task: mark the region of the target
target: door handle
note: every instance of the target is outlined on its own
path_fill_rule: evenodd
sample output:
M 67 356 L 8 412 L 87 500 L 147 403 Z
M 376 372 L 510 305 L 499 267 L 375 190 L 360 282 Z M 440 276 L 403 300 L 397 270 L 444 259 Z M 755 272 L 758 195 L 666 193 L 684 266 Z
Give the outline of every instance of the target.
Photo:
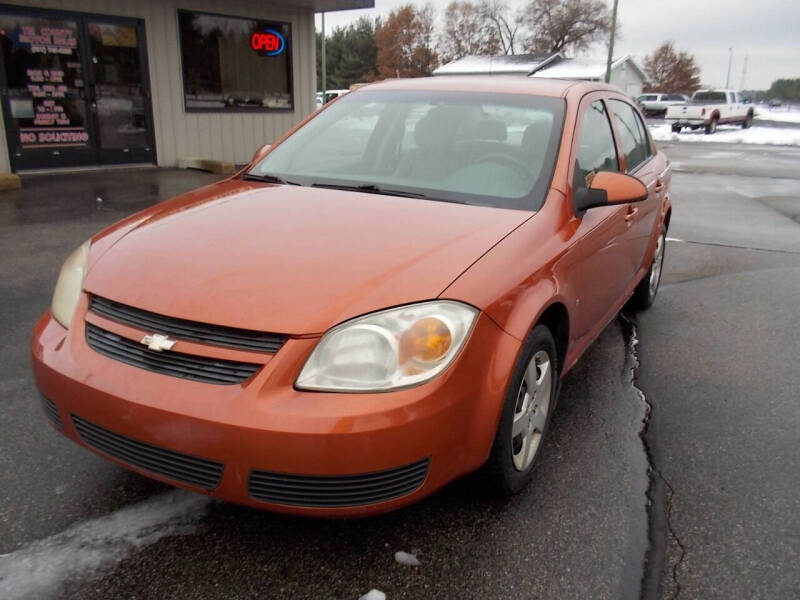
M 639 209 L 638 207 L 629 206 L 626 213 L 624 218 L 626 222 L 630 225 L 635 215 L 638 213 Z
M 654 190 L 656 193 L 661 192 L 664 188 L 664 184 L 662 180 L 661 179 L 657 179 L 655 185 Z

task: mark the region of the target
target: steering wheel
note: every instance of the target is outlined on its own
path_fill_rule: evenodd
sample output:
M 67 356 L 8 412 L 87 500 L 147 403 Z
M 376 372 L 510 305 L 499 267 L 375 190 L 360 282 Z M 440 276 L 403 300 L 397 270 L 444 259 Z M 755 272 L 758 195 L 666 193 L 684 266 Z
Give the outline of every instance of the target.
M 472 164 L 474 165 L 492 162 L 509 166 L 520 175 L 521 175 L 523 180 L 528 181 L 532 179 L 531 171 L 530 167 L 521 161 L 509 155 L 500 153 L 493 153 L 482 156 Z

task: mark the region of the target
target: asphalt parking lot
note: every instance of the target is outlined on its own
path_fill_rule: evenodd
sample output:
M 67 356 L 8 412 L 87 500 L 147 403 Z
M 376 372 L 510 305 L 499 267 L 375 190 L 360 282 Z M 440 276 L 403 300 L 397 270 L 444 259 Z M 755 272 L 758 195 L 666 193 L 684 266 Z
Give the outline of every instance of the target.
M 323 521 L 280 516 L 216 502 L 153 482 L 106 462 L 61 437 L 45 422 L 30 373 L 27 345 L 33 323 L 47 307 L 59 267 L 68 253 L 96 230 L 150 204 L 216 179 L 201 172 L 151 169 L 25 178 L 23 190 L 0 196 L 0 273 L 3 374 L 0 386 L 0 598 L 357 598 L 375 588 L 390 598 L 800 598 L 800 424 L 798 352 L 800 268 L 800 148 L 704 144 L 662 145 L 673 162 L 673 213 L 661 292 L 652 311 L 613 321 L 565 381 L 559 406 L 532 486 L 508 501 L 491 499 L 468 477 L 421 503 L 390 515 L 355 521 Z M 398 550 L 416 554 L 419 567 L 395 561 Z

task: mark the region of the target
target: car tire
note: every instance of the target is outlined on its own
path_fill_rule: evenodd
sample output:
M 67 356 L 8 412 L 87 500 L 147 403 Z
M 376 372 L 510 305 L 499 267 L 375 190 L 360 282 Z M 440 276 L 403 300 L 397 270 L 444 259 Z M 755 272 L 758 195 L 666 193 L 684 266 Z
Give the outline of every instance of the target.
M 639 283 L 635 289 L 629 305 L 634 311 L 640 311 L 649 309 L 654 303 L 660 283 L 666 246 L 666 235 L 667 231 L 666 227 L 662 226 L 656 245 L 652 262 L 650 268 Z
M 749 112 L 746 118 L 742 123 L 742 129 L 748 129 L 751 127 L 753 119 L 753 114 Z
M 682 126 L 677 124 L 673 124 L 671 127 L 671 129 L 673 133 L 680 133 L 682 129 Z
M 555 342 L 549 328 L 538 324 L 527 337 L 511 377 L 489 458 L 479 473 L 486 490 L 493 495 L 510 496 L 522 490 L 530 481 L 549 428 L 559 389 L 559 372 Z M 530 394 L 531 387 L 535 393 Z
M 715 117 L 706 125 L 705 129 L 705 133 L 709 135 L 714 134 L 717 129 L 718 119 L 719 118 Z

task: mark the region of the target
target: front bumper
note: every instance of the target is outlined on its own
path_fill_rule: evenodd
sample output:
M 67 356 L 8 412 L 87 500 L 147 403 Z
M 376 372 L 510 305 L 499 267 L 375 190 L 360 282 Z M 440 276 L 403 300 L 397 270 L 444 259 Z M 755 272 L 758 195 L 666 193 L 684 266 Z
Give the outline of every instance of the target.
M 509 377 L 521 344 L 481 313 L 462 353 L 444 373 L 424 385 L 396 392 L 355 394 L 296 391 L 292 384 L 318 339 L 292 338 L 251 378 L 238 385 L 213 385 L 151 372 L 99 354 L 86 345 L 85 297 L 69 331 L 47 314 L 37 323 L 31 345 L 35 380 L 43 396 L 55 406 L 60 427 L 49 410 L 50 421 L 68 438 L 110 460 L 154 479 L 245 505 L 288 513 L 324 516 L 356 516 L 389 511 L 416 501 L 485 462 L 493 439 Z M 345 506 L 308 502 L 303 495 L 263 493 L 264 476 L 274 492 L 302 484 L 313 491 L 323 488 L 334 491 L 333 497 L 354 502 Z M 349 495 L 336 489 L 337 482 L 373 490 L 393 473 L 408 485 L 413 475 L 422 483 L 412 491 L 398 483 L 381 496 Z M 221 469 L 216 480 L 208 475 L 218 463 Z M 384 499 L 393 490 L 401 495 Z

